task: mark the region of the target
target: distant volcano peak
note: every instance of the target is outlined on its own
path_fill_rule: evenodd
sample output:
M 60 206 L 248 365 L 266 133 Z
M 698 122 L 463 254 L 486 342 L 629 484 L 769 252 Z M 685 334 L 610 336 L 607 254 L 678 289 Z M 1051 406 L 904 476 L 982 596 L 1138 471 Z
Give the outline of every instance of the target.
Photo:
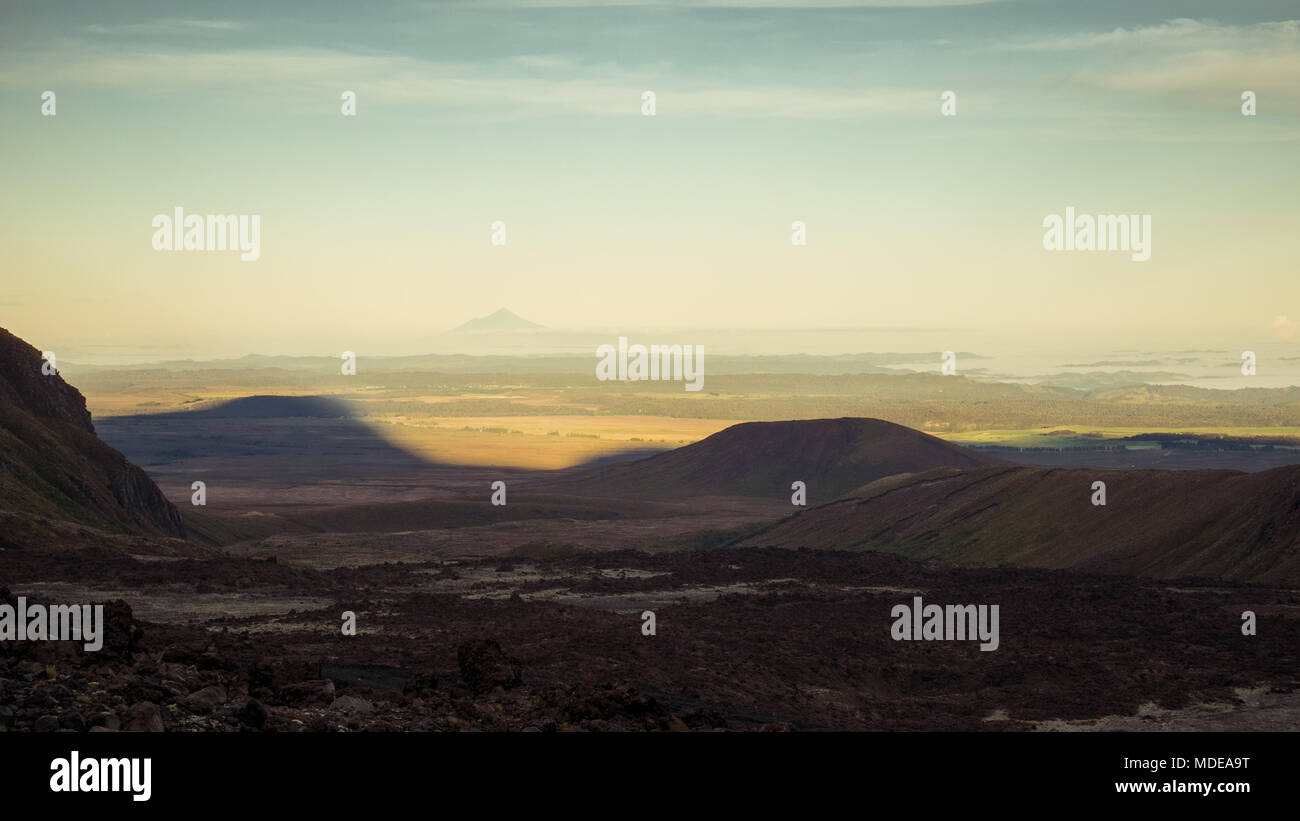
M 494 313 L 487 316 L 473 319 L 452 330 L 456 332 L 495 331 L 508 331 L 534 329 L 540 329 L 545 327 L 520 317 L 506 308 L 502 308 Z

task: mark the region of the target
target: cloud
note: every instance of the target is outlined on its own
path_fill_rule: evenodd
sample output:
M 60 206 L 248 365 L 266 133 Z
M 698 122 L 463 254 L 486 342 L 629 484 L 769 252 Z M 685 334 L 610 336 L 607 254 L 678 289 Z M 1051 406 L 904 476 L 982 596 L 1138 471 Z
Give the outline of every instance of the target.
M 1128 29 L 1120 27 L 1108 32 L 1088 33 L 1011 41 L 1003 45 L 1008 50 L 1031 51 L 1073 51 L 1104 48 L 1133 49 L 1160 49 L 1181 51 L 1215 49 L 1243 50 L 1264 47 L 1284 47 L 1295 48 L 1300 30 L 1300 21 L 1294 20 L 1260 23 L 1243 26 L 1223 25 L 1212 19 L 1177 18 L 1155 26 Z
M 266 93 L 268 76 L 286 93 L 297 93 L 306 85 L 336 94 L 346 88 L 367 99 L 398 104 L 427 104 L 492 110 L 502 118 L 564 110 L 619 117 L 640 110 L 642 91 L 655 91 L 659 116 L 698 115 L 771 116 L 797 118 L 841 118 L 931 112 L 937 104 L 936 90 L 889 87 L 808 88 L 794 85 L 722 83 L 667 76 L 655 71 L 635 72 L 610 64 L 583 64 L 562 58 L 529 56 L 486 62 L 440 62 L 399 55 L 366 55 L 319 49 L 206 51 L 190 53 L 147 51 L 123 54 L 120 49 L 77 57 L 65 56 L 34 67 L 24 58 L 22 72 L 0 69 L 0 85 L 23 86 L 27 75 L 37 71 L 47 84 L 156 88 L 222 87 Z
M 241 22 L 218 20 L 163 19 L 158 21 L 111 25 L 93 24 L 82 27 L 81 31 L 98 35 L 131 35 L 154 34 L 171 35 L 233 31 L 245 29 L 245 24 Z
M 980 5 L 1001 2 L 1006 0 L 460 0 L 465 5 L 508 7 L 576 7 L 643 6 L 681 8 L 793 9 L 814 8 L 919 8 L 953 6 Z
M 1239 104 L 1242 90 L 1253 90 L 1260 97 L 1259 110 L 1263 116 L 1266 102 L 1271 106 L 1271 113 L 1300 110 L 1300 85 L 1295 81 L 1300 75 L 1300 21 L 1290 20 L 1241 25 L 1224 25 L 1214 21 L 1179 18 L 1151 27 L 1115 29 L 1111 31 L 1014 41 L 1003 45 L 1006 50 L 1074 54 L 1079 62 L 1071 78 L 1084 86 L 1135 94 L 1179 98 L 1233 110 Z

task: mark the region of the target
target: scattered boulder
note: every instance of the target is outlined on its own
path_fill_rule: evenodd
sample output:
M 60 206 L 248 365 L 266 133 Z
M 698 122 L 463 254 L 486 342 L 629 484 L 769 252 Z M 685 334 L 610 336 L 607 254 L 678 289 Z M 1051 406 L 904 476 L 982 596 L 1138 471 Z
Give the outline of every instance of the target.
M 496 641 L 491 639 L 481 639 L 467 642 L 461 645 L 458 650 L 458 660 L 462 679 L 472 692 L 479 694 L 487 693 L 499 686 L 505 689 L 511 688 L 521 683 L 522 664 L 518 660 L 507 656 Z
M 249 669 L 248 680 L 250 694 L 259 699 L 269 699 L 290 685 L 323 679 L 320 663 L 303 660 L 283 659 L 273 660 L 260 660 Z
M 86 732 L 87 726 L 85 719 L 78 713 L 74 711 L 65 712 L 60 718 L 59 723 L 60 728 L 79 732 Z
M 370 702 L 364 699 L 352 696 L 345 695 L 336 698 L 330 706 L 330 710 L 346 713 L 369 713 L 374 711 L 374 705 Z
M 284 703 L 298 704 L 331 704 L 335 698 L 335 686 L 329 678 L 320 680 L 306 681 L 282 686 L 277 694 Z
M 413 676 L 406 684 L 403 691 L 406 695 L 415 698 L 428 698 L 436 692 L 438 683 L 438 675 L 430 671 L 423 671 Z
M 237 716 L 242 724 L 256 730 L 264 730 L 269 718 L 269 713 L 266 707 L 256 699 L 251 699 L 238 711 Z
M 132 608 L 121 598 L 104 603 L 103 650 L 122 658 L 127 658 L 139 651 L 144 632 L 133 616 Z
M 217 707 L 227 701 L 228 695 L 225 687 L 219 684 L 205 687 L 186 696 L 182 699 L 183 703 L 194 711 L 200 713 L 209 713 Z
M 164 728 L 161 711 L 158 705 L 147 701 L 143 701 L 135 704 L 126 710 L 124 718 L 124 729 L 133 732 L 162 732 Z
M 116 731 L 120 729 L 121 725 L 119 717 L 114 712 L 103 712 L 92 716 L 90 720 L 91 727 L 91 731 L 98 729 L 104 731 Z

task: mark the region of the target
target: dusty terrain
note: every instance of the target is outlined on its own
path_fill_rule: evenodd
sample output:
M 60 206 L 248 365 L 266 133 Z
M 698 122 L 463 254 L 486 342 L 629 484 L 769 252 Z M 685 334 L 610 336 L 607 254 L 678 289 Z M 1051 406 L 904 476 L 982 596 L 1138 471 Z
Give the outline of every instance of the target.
M 54 568 L 40 556 L 7 556 L 5 579 L 13 595 L 66 601 L 117 598 L 131 604 L 132 618 L 120 607 L 108 650 L 95 655 L 48 643 L 28 643 L 0 654 L 0 715 L 12 730 L 103 727 L 230 730 L 441 729 L 547 730 L 666 729 L 951 729 L 989 731 L 1042 729 L 1177 728 L 1198 717 L 1218 728 L 1298 729 L 1296 699 L 1300 598 L 1294 591 L 1227 585 L 1178 586 L 1152 581 L 1025 569 L 957 569 L 873 553 L 725 549 L 651 554 L 629 551 L 548 559 L 376 565 L 325 571 L 248 558 L 143 560 L 107 551 L 82 552 Z M 985 654 L 972 642 L 892 641 L 890 609 L 916 595 L 929 601 L 1000 604 L 1000 648 Z M 1259 616 L 1259 636 L 1241 636 L 1240 613 L 1249 608 Z M 356 612 L 358 636 L 341 635 L 341 613 Z M 656 636 L 641 635 L 641 612 L 656 612 Z
M 831 419 L 733 426 L 690 446 L 642 435 L 633 417 L 599 419 L 600 434 L 542 434 L 556 418 L 402 437 L 325 396 L 249 396 L 184 410 L 88 420 L 83 398 L 57 377 L 3 382 L 0 480 L 15 491 L 0 503 L 0 598 L 55 603 L 109 602 L 106 649 L 88 654 L 71 642 L 0 642 L 0 730 L 899 730 L 1296 729 L 1300 594 L 1293 578 L 1300 495 L 1292 468 L 1261 472 L 1052 470 L 1019 467 L 879 419 Z M 974 641 L 895 641 L 892 608 L 919 596 L 929 603 L 995 605 L 1000 609 L 999 649 L 983 653 Z M 703 437 L 717 419 L 669 425 L 647 416 L 644 431 Z M 1111 486 L 1107 508 L 1087 503 L 1095 474 Z M 809 507 L 792 506 L 790 483 L 807 482 Z M 192 482 L 206 483 L 206 505 L 191 505 Z M 16 345 L 23 367 L 38 368 L 34 350 Z M 507 505 L 490 501 L 497 480 L 509 487 Z M 1256 635 L 1242 635 L 1242 613 L 1257 616 Z M 642 633 L 644 612 L 655 613 L 655 635 Z M 484 414 L 479 398 L 454 399 Z

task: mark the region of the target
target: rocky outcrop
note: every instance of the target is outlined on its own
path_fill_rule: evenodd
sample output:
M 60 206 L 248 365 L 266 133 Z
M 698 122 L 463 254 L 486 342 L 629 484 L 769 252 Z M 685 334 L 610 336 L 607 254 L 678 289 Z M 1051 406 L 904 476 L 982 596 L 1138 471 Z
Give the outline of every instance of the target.
M 521 683 L 521 665 L 519 660 L 507 656 L 498 643 L 491 639 L 482 639 L 463 643 L 458 649 L 458 661 L 462 680 L 471 692 L 478 694 L 488 693 L 498 687 L 508 689 Z
M 0 327 L 0 402 L 5 402 L 37 418 L 59 420 L 93 435 L 94 429 L 83 395 L 56 374 L 47 376 L 43 371 L 44 360 L 40 351 L 4 329 Z
M 40 351 L 5 330 L 0 328 L 0 511 L 26 516 L 73 522 L 115 532 L 185 537 L 185 527 L 178 512 L 144 471 L 97 437 L 83 396 L 56 373 L 45 373 Z M 0 534 L 5 543 L 23 547 L 26 536 L 10 516 L 5 518 L 7 532 Z

